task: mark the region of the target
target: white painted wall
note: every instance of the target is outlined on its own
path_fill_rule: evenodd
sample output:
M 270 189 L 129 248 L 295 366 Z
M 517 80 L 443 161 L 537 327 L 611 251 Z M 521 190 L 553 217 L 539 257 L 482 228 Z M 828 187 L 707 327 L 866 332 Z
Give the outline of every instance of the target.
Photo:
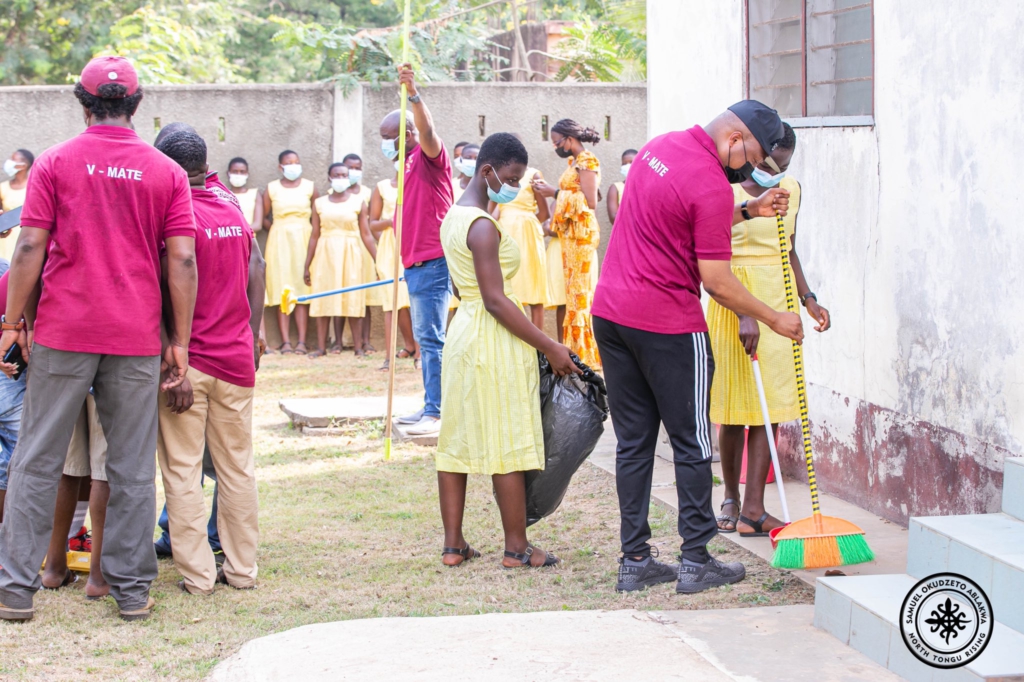
M 798 128 L 798 148 L 791 171 L 805 189 L 796 242 L 811 285 L 834 315 L 834 330 L 820 337 L 812 331 L 806 345 L 807 373 L 814 394 L 825 389 L 965 434 L 969 439 L 1020 452 L 1024 437 L 1024 316 L 1019 315 L 1021 272 L 1019 168 L 1024 164 L 1024 73 L 1019 66 L 1024 62 L 1024 3 L 1014 0 L 917 2 L 875 0 L 875 125 L 867 128 Z M 743 95 L 743 0 L 648 0 L 650 135 L 705 122 Z M 857 429 L 853 420 L 839 413 L 826 416 L 834 428 Z M 821 401 L 829 410 L 842 410 L 841 401 Z

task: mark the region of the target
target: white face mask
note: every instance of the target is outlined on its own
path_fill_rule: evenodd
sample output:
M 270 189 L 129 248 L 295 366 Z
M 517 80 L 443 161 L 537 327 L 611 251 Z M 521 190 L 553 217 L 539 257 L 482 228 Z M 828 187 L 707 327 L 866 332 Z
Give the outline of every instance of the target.
M 350 185 L 357 185 L 361 183 L 362 177 L 362 170 L 354 169 L 350 169 L 349 174 L 348 181 Z
M 14 177 L 20 169 L 19 166 L 22 165 L 12 159 L 8 159 L 4 161 L 3 168 L 4 172 L 10 177 Z
M 229 182 L 232 187 L 239 188 L 243 187 L 247 184 L 248 176 L 247 174 L 229 174 L 228 176 Z
M 631 162 L 630 164 L 626 164 L 622 165 L 620 171 L 623 178 L 626 178 L 631 165 Z
M 337 193 L 343 192 L 349 188 L 350 184 L 350 180 L 346 177 L 347 178 L 331 178 L 330 182 L 332 190 Z
M 282 171 L 285 178 L 291 181 L 297 180 L 302 174 L 302 168 L 301 164 L 288 164 L 282 166 Z

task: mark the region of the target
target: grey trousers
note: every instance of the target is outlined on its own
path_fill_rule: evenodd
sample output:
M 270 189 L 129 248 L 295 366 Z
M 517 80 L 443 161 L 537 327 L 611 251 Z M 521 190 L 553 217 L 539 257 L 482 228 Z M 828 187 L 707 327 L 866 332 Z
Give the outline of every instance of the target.
M 111 594 L 122 610 L 142 609 L 147 602 L 150 584 L 157 577 L 157 562 L 153 546 L 153 529 L 155 521 L 155 456 L 158 421 L 157 410 L 160 359 L 156 356 L 136 357 L 67 352 L 51 349 L 36 343 L 33 348 L 24 403 L 20 440 L 12 456 L 3 523 L 0 528 L 0 602 L 12 608 L 29 608 L 41 583 L 39 573 L 51 536 L 57 491 L 74 426 L 90 387 L 94 388 L 96 405 L 108 445 L 107 473 L 110 489 L 101 559 L 103 575 L 111 588 Z

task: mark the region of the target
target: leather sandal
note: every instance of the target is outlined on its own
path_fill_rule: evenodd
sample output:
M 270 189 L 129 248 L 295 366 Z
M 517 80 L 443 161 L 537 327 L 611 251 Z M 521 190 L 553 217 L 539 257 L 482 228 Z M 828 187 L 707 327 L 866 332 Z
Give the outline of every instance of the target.
M 561 561 L 554 555 L 545 551 L 545 562 L 539 566 L 534 566 L 531 562 L 531 558 L 534 552 L 534 548 L 531 544 L 524 553 L 518 553 L 507 550 L 504 551 L 504 557 L 513 559 L 520 562 L 522 566 L 515 566 L 511 567 L 502 565 L 504 569 L 511 570 L 522 567 L 529 568 L 540 568 L 554 566 Z
M 723 528 L 719 525 L 719 533 L 732 533 L 736 532 L 738 522 L 741 517 L 739 516 L 733 516 L 723 513 L 716 518 L 716 522 L 719 523 L 724 522 L 733 524 L 731 529 Z M 725 506 L 731 504 L 738 509 L 741 509 L 739 504 L 735 499 L 729 498 L 724 500 L 719 509 L 723 511 Z
M 450 547 L 444 547 L 442 551 L 442 558 L 446 555 L 452 554 L 462 556 L 464 560 L 456 564 L 442 564 L 449 568 L 453 568 L 461 566 L 465 563 L 473 559 L 481 557 L 481 553 L 472 547 L 467 543 L 466 547 L 461 549 Z
M 742 515 L 739 516 L 739 521 L 754 529 L 754 532 L 741 532 L 738 534 L 742 537 L 769 537 L 769 532 L 763 529 L 763 524 L 769 517 L 768 512 L 764 512 L 758 521 L 754 521 Z
M 24 621 L 31 620 L 34 615 L 34 608 L 29 608 L 25 609 L 10 607 L 0 602 L 0 620 L 13 621 Z

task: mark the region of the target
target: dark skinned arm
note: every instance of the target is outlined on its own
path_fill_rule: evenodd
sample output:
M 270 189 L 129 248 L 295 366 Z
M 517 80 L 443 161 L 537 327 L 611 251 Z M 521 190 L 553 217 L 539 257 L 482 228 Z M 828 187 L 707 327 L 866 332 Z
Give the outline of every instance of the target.
M 272 208 L 271 200 L 269 195 L 269 191 L 264 191 L 262 195 L 263 214 L 262 225 L 263 223 L 263 228 L 269 231 L 271 229 L 273 221 Z
M 545 197 L 541 196 L 534 190 L 535 200 L 538 206 L 537 215 L 536 213 L 539 222 L 544 223 L 550 219 L 551 215 L 550 206 Z M 541 173 L 537 172 L 534 177 L 534 180 L 539 180 L 543 181 L 543 177 Z
M 467 244 L 473 255 L 474 267 L 485 310 L 514 335 L 546 355 L 555 374 L 559 376 L 580 372 L 571 359 L 568 348 L 552 340 L 536 327 L 517 305 L 504 294 L 504 282 L 499 259 L 500 233 L 489 219 L 478 219 L 471 225 L 467 238 Z
M 23 226 L 13 256 L 8 278 L 8 291 L 7 306 L 4 313 L 7 320 L 22 320 L 28 311 L 33 317 L 31 324 L 34 325 L 34 310 L 30 310 L 33 298 L 38 296 L 43 266 L 50 240 L 50 231 L 39 228 Z M 0 359 L 16 343 L 20 344 L 23 357 L 27 363 L 30 358 L 30 350 L 27 332 L 11 331 L 4 331 L 0 338 Z M 10 376 L 16 371 L 13 365 L 0 362 L 0 368 Z
M 748 200 L 747 211 L 753 217 L 775 217 L 777 211 L 783 216 L 787 215 L 789 204 L 789 191 L 781 188 L 773 188 L 764 192 L 761 196 Z M 746 220 L 742 214 L 742 202 L 734 206 L 732 225 L 736 225 Z
M 376 261 L 377 253 L 377 243 L 372 234 L 369 227 L 369 206 L 363 201 L 358 217 L 358 221 L 361 237 L 364 245 L 370 254 L 373 260 Z
M 265 193 L 261 190 L 257 190 L 257 199 L 255 204 L 253 220 L 250 226 L 254 232 L 258 232 L 264 228 L 265 203 Z
M 308 243 L 307 254 L 304 267 L 304 281 L 307 286 L 311 286 L 311 277 L 310 270 L 312 261 L 314 257 L 321 230 L 321 226 L 318 211 L 314 208 L 311 218 L 312 229 L 310 238 Z
M 578 169 L 580 181 L 580 186 L 586 200 L 588 206 L 591 210 L 595 210 L 598 202 L 598 173 L 593 171 Z
M 410 103 L 409 106 L 413 114 L 415 125 L 419 135 L 419 143 L 425 155 L 432 159 L 437 158 L 443 148 L 442 140 L 436 133 L 431 115 L 425 103 L 421 99 L 420 103 Z M 415 96 L 418 92 L 416 86 L 414 73 L 409 63 L 402 65 L 400 72 L 400 84 L 406 84 L 407 92 L 410 97 Z
M 383 199 L 377 187 L 373 188 L 371 195 L 368 224 L 374 238 L 378 240 L 383 232 L 387 229 L 392 227 L 392 216 L 382 216 L 383 208 Z
M 173 326 L 168 329 L 169 339 L 168 351 L 164 357 L 164 369 L 168 370 L 167 380 L 161 385 L 162 391 L 179 386 L 184 382 L 188 367 L 188 351 L 198 282 L 195 257 L 195 237 L 175 236 L 165 239 L 167 258 L 167 277 L 171 308 L 171 319 Z
M 806 280 L 799 257 L 796 250 L 796 234 L 797 222 L 794 218 L 794 232 L 791 238 L 791 246 L 790 259 L 797 288 L 798 295 L 803 296 L 811 290 Z M 831 325 L 830 312 L 819 304 L 815 298 L 807 298 L 805 306 L 809 314 L 818 324 L 813 328 L 819 332 L 827 331 Z
M 251 312 L 250 319 L 250 327 L 252 331 L 254 343 L 254 362 L 258 372 L 261 353 L 259 343 L 261 323 L 263 318 L 266 283 L 265 277 L 266 271 L 266 264 L 255 238 L 252 239 L 247 288 L 247 297 Z
M 614 225 L 615 220 L 619 207 L 619 201 L 620 199 L 617 185 L 613 184 L 609 192 L 607 204 L 607 211 L 610 222 Z
M 735 276 L 731 271 L 730 260 L 706 260 L 698 259 L 698 267 L 704 288 L 715 301 L 738 315 L 746 315 L 764 323 L 781 336 L 800 341 L 803 337 L 802 323 L 798 314 L 776 311 L 752 295 Z

